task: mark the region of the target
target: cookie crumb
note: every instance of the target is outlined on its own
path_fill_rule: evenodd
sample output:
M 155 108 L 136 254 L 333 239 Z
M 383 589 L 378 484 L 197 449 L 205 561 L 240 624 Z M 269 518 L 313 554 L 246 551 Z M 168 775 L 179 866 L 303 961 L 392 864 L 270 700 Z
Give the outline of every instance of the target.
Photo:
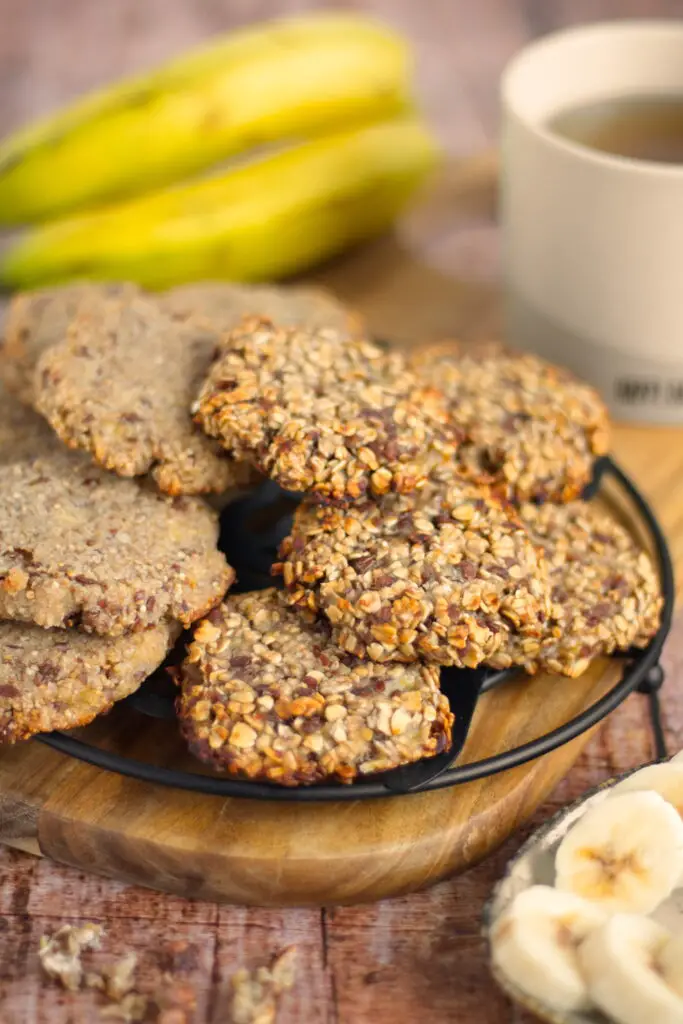
M 92 923 L 87 923 L 81 926 L 63 925 L 51 936 L 43 935 L 40 940 L 39 957 L 43 971 L 51 978 L 58 981 L 63 987 L 70 991 L 78 991 L 82 986 L 84 978 L 84 971 L 80 956 L 86 951 L 99 948 L 103 930 L 102 926 Z
M 231 982 L 233 990 L 232 1001 L 232 1024 L 273 1024 L 276 1018 L 277 1008 L 277 997 L 283 992 L 292 988 L 295 982 L 296 970 L 297 946 L 290 946 L 281 952 L 271 963 L 269 967 L 259 967 L 252 971 L 242 968 L 233 975 Z

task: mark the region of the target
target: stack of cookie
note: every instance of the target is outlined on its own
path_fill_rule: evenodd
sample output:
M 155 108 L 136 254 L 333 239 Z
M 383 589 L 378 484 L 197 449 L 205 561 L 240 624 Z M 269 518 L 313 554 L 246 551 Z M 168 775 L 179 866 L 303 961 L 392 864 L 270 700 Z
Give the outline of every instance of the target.
M 288 785 L 368 775 L 438 753 L 450 745 L 452 714 L 439 686 L 440 665 L 509 667 L 578 676 L 597 655 L 646 643 L 657 629 L 661 603 L 654 567 L 619 524 L 578 498 L 607 442 L 607 417 L 593 390 L 531 356 L 513 356 L 492 347 L 471 355 L 449 343 L 422 350 L 413 359 L 385 352 L 363 337 L 362 324 L 328 296 L 309 291 L 198 284 L 153 297 L 131 286 L 71 288 L 19 297 L 10 311 L 0 373 L 15 398 L 3 397 L 0 430 L 0 610 L 7 634 L 0 642 L 0 732 L 9 741 L 45 729 L 82 724 L 136 687 L 162 659 L 181 629 L 202 616 L 182 670 L 178 714 L 192 751 L 223 771 Z M 233 574 L 216 546 L 216 518 L 200 495 L 228 496 L 264 475 L 304 497 L 274 569 L 285 587 L 223 599 Z

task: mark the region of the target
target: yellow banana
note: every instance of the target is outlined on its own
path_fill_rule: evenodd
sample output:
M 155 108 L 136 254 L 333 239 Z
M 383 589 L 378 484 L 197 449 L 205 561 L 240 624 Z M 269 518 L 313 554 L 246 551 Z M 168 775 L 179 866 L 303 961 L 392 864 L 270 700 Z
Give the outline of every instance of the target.
M 15 134 L 0 144 L 0 223 L 17 224 L 54 218 L 78 209 L 136 195 L 178 181 L 231 156 L 276 141 L 309 138 L 345 126 L 392 117 L 407 107 L 411 73 L 409 50 L 401 38 L 387 28 L 359 15 L 338 13 L 301 16 L 240 30 L 146 75 L 119 83 L 80 101 L 62 112 Z
M 27 288 L 80 278 L 134 281 L 156 290 L 187 281 L 222 278 L 237 281 L 258 281 L 290 275 L 389 227 L 438 157 L 433 137 L 417 120 L 407 117 L 315 140 L 235 169 L 219 177 L 172 188 L 72 219 L 50 223 L 33 230 L 10 249 L 0 263 L 0 282 L 15 288 Z

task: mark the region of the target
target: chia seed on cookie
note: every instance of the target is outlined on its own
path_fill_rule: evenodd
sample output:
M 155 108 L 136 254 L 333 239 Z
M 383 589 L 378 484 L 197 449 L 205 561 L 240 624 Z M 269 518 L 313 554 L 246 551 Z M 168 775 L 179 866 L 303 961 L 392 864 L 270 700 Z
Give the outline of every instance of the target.
M 538 669 L 574 677 L 584 672 L 595 657 L 647 645 L 659 628 L 662 603 L 659 581 L 650 557 L 638 547 L 631 535 L 606 512 L 590 503 L 578 501 L 563 505 L 524 504 L 520 509 L 520 516 L 533 542 L 543 550 L 549 570 L 552 602 L 551 612 L 540 637 L 516 637 L 511 645 L 497 653 L 490 661 L 495 667 L 504 668 L 517 663 L 533 674 Z
M 137 633 L 115 638 L 92 637 L 72 630 L 48 629 L 3 621 L 0 625 L 0 743 L 10 743 L 56 729 L 70 729 L 85 725 L 133 692 L 162 663 L 180 630 L 177 624 L 165 622 Z
M 208 434 L 217 438 L 237 459 L 248 459 L 260 470 L 289 491 L 310 491 L 321 501 L 344 504 L 393 491 L 409 492 L 423 485 L 430 464 L 453 461 L 459 433 L 450 424 L 444 397 L 435 388 L 421 385 L 406 367 L 404 357 L 398 352 L 387 354 L 366 340 L 351 339 L 332 330 L 282 329 L 263 319 L 250 319 L 232 332 L 212 367 L 196 404 L 197 420 Z
M 63 449 L 38 457 L 0 466 L 0 618 L 34 623 L 44 627 L 77 626 L 85 631 L 114 636 L 174 619 L 188 625 L 219 603 L 235 575 L 217 548 L 218 526 L 216 514 L 199 499 L 167 497 L 134 481 L 122 480 L 95 467 L 88 460 Z
M 194 755 L 233 775 L 292 786 L 336 778 L 345 782 L 437 754 L 450 746 L 453 720 L 446 697 L 439 691 L 437 669 L 423 664 L 382 666 L 360 661 L 338 650 L 332 642 L 327 624 L 284 607 L 273 589 L 230 598 L 198 626 L 181 673 L 181 692 L 177 706 L 183 732 Z
M 550 607 L 546 571 L 514 510 L 485 491 L 452 475 L 448 486 L 430 480 L 418 495 L 390 495 L 375 503 L 368 502 L 346 509 L 323 509 L 305 501 L 296 512 L 292 533 L 280 547 L 281 560 L 272 570 L 283 575 L 286 589 L 284 598 L 290 605 L 326 615 L 334 629 L 334 638 L 343 650 L 376 662 L 424 660 L 444 665 L 474 668 L 508 646 L 515 636 L 538 636 Z
M 564 502 L 578 497 L 591 478 L 594 458 L 607 452 L 609 433 L 607 412 L 597 392 L 565 371 L 529 354 L 512 354 L 497 346 L 466 350 L 454 342 L 444 342 L 416 350 L 411 359 L 411 366 L 424 381 L 439 386 L 448 397 L 452 417 L 467 435 L 457 454 L 461 469 L 477 482 L 505 485 L 514 500 L 547 500 Z

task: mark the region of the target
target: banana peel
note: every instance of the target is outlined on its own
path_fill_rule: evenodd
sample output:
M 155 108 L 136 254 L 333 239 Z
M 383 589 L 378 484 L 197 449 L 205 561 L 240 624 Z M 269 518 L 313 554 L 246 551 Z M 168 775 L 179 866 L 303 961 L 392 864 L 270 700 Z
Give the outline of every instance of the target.
M 0 260 L 0 283 L 22 289 L 61 283 L 74 279 L 129 280 L 151 289 L 164 289 L 186 281 L 209 279 L 255 282 L 290 276 L 390 227 L 439 158 L 432 134 L 415 117 L 405 117 L 311 141 L 239 167 L 217 177 L 171 188 L 72 219 L 45 224 L 26 234 Z
M 11 225 L 38 222 L 136 195 L 188 178 L 220 161 L 269 144 L 310 138 L 346 127 L 390 118 L 409 107 L 411 53 L 402 38 L 386 27 L 358 14 L 322 13 L 279 20 L 240 30 L 143 76 L 125 81 L 75 103 L 69 108 L 11 136 L 0 144 L 0 224 Z

